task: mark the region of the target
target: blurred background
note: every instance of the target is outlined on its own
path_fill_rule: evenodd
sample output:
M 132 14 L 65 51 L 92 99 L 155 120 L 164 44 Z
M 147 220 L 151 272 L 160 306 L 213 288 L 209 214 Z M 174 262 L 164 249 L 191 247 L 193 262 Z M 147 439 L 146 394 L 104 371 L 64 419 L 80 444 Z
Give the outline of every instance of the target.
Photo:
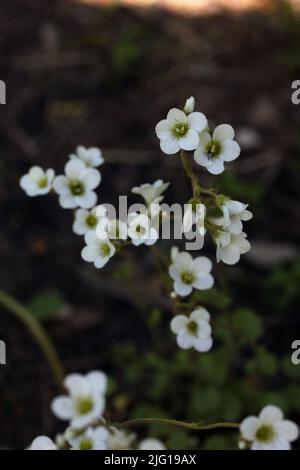
M 239 420 L 269 403 L 279 404 L 292 420 L 300 422 L 300 368 L 291 364 L 291 342 L 300 337 L 300 260 L 299 249 L 300 227 L 300 159 L 299 108 L 291 103 L 291 82 L 300 78 L 300 23 L 296 2 L 267 1 L 149 0 L 100 1 L 42 0 L 5 0 L 0 5 L 0 78 L 7 84 L 7 104 L 0 107 L 0 287 L 20 300 L 47 329 L 68 372 L 98 369 L 105 371 L 110 379 L 107 417 L 115 421 L 138 417 L 166 417 L 192 421 Z M 254 249 L 237 266 L 222 269 L 227 284 L 221 288 L 221 282 L 201 296 L 212 315 L 215 346 L 208 354 L 179 350 L 169 327 L 171 316 L 168 294 L 161 287 L 151 255 L 147 249 L 129 249 L 126 260 L 116 257 L 100 272 L 81 260 L 82 239 L 72 233 L 73 212 L 60 209 L 56 196 L 29 198 L 19 189 L 19 179 L 34 163 L 61 172 L 69 155 L 77 145 L 100 146 L 107 163 L 100 168 L 103 178 L 99 191 L 99 202 L 115 203 L 119 194 L 128 194 L 132 186 L 162 178 L 171 182 L 166 202 L 186 202 L 191 191 L 178 159 L 164 156 L 160 151 L 154 128 L 170 107 L 181 107 L 191 94 L 195 97 L 198 109 L 208 116 L 210 124 L 229 123 L 235 127 L 243 153 L 215 182 L 203 172 L 202 180 L 207 186 L 215 184 L 226 194 L 249 204 L 255 218 L 246 227 Z M 24 448 L 38 434 L 53 435 L 63 428 L 50 414 L 49 403 L 58 390 L 44 357 L 24 326 L 1 307 L 0 338 L 7 343 L 7 366 L 0 366 L 1 448 Z M 219 449 L 236 448 L 237 436 L 231 432 L 197 434 L 167 427 L 138 427 L 139 434 L 157 436 L 171 449 Z M 214 248 L 207 245 L 204 253 L 214 257 Z M 164 241 L 161 246 L 167 254 L 170 246 Z

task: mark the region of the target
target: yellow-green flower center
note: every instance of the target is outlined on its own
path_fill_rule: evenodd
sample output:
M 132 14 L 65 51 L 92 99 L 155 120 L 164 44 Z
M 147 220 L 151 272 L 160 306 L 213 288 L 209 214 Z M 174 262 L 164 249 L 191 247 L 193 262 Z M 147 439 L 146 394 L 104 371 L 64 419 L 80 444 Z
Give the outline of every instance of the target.
M 221 153 L 222 147 L 221 143 L 219 141 L 211 140 L 207 146 L 206 149 L 206 153 L 210 154 L 211 158 L 216 158 Z
M 111 252 L 111 248 L 110 247 L 107 243 L 103 243 L 101 246 L 101 253 L 103 257 L 107 257 L 109 256 Z
M 47 177 L 43 177 L 45 178 L 40 179 L 38 183 L 38 187 L 42 189 L 47 187 L 48 183 L 48 181 Z
M 189 333 L 193 335 L 197 335 L 198 329 L 198 324 L 194 321 L 192 320 L 187 323 L 187 329 Z
M 258 441 L 265 443 L 272 441 L 275 437 L 276 434 L 274 429 L 273 426 L 269 425 L 265 424 L 267 425 L 262 425 L 256 432 L 255 436 Z
M 79 445 L 79 449 L 82 450 L 92 450 L 93 448 L 93 441 L 89 438 L 85 437 L 83 438 L 82 438 Z
M 183 283 L 188 284 L 192 284 L 195 279 L 195 277 L 193 273 L 189 272 L 182 272 L 181 275 L 181 279 Z
M 82 182 L 78 180 L 71 180 L 69 184 L 69 188 L 71 192 L 74 196 L 79 196 L 83 194 L 84 192 L 84 186 Z
M 188 124 L 186 123 L 176 123 L 172 129 L 172 133 L 175 138 L 180 138 L 186 135 L 188 131 Z
M 97 224 L 97 217 L 93 214 L 89 214 L 86 219 L 86 223 L 89 227 L 94 228 Z
M 76 402 L 76 410 L 79 415 L 84 415 L 90 412 L 93 408 L 93 400 L 89 397 L 80 397 Z

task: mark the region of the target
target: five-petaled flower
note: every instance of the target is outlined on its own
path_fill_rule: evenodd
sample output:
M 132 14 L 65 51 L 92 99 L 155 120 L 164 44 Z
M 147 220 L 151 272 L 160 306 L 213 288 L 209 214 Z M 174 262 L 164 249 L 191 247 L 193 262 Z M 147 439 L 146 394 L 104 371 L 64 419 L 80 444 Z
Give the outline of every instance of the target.
M 224 170 L 224 162 L 229 162 L 235 160 L 240 154 L 240 147 L 237 142 L 233 140 L 235 135 L 234 130 L 229 124 L 221 124 L 215 128 L 212 137 L 208 130 L 206 130 L 201 133 L 199 138 L 200 142 L 194 154 L 194 160 L 200 165 L 207 168 L 210 173 L 216 175 L 222 173 Z
M 44 195 L 50 192 L 52 188 L 52 185 L 55 174 L 53 169 L 49 169 L 45 171 L 39 166 L 34 166 L 29 170 L 28 174 L 22 176 L 20 180 L 20 184 L 21 188 L 25 191 L 28 196 L 33 197 L 37 196 Z
M 90 231 L 86 233 L 85 238 L 86 246 L 82 249 L 81 254 L 82 258 L 87 262 L 93 263 L 95 267 L 99 269 L 105 266 L 110 259 L 115 253 L 116 249 L 114 245 L 110 242 L 111 241 L 107 238 L 100 239 L 95 231 Z
M 77 146 L 75 154 L 70 154 L 70 159 L 79 159 L 88 167 L 97 167 L 103 164 L 104 163 L 104 159 L 102 155 L 102 153 L 100 149 L 95 147 L 87 148 L 83 146 Z
M 84 430 L 80 432 L 69 427 L 66 431 L 66 439 L 70 446 L 72 450 L 107 450 L 107 441 L 109 434 L 108 430 L 103 426 L 98 426 L 94 427 L 89 427 Z
M 99 214 L 99 207 L 101 206 L 97 206 L 90 210 L 81 209 L 77 209 L 75 213 L 75 219 L 73 225 L 73 233 L 80 235 L 85 235 L 89 231 L 96 230 L 97 225 L 101 218 Z M 104 218 L 106 213 L 105 208 L 102 217 Z
M 147 204 L 147 205 L 160 203 L 163 200 L 164 196 L 162 195 L 169 185 L 170 183 L 169 182 L 165 183 L 161 180 L 157 180 L 152 184 L 148 184 L 150 183 L 143 184 L 137 187 L 133 187 L 131 191 L 132 193 L 141 195 L 144 199 Z
M 85 164 L 79 159 L 72 159 L 65 165 L 65 175 L 60 175 L 55 178 L 53 184 L 53 188 L 59 195 L 60 205 L 64 208 L 73 209 L 79 207 L 86 209 L 94 207 L 97 201 L 97 196 L 94 190 L 99 184 L 101 180 L 101 175 L 99 171 L 93 168 L 87 168 Z
M 157 136 L 160 140 L 160 146 L 162 151 L 167 154 L 175 154 L 181 149 L 189 151 L 195 150 L 199 144 L 199 134 L 207 127 L 207 120 L 204 114 L 199 112 L 193 112 L 187 115 L 185 112 L 173 107 L 168 113 L 166 119 L 160 121 L 155 128 Z
M 106 390 L 107 382 L 106 376 L 103 372 L 97 371 L 93 371 L 85 375 L 75 373 L 67 376 L 64 381 L 64 385 L 68 392 L 67 396 L 59 396 L 54 399 L 51 404 L 51 408 L 55 416 L 63 420 L 68 420 L 72 428 L 78 429 L 82 429 L 101 418 L 105 404 L 105 399 L 104 394 Z
M 174 317 L 171 322 L 171 331 L 177 335 L 177 343 L 180 348 L 185 349 L 193 348 L 200 352 L 206 352 L 210 350 L 213 344 L 211 336 L 210 316 L 206 309 L 198 307 L 191 313 L 189 317 L 180 314 Z
M 251 450 L 288 450 L 292 447 L 290 443 L 298 439 L 299 435 L 299 427 L 293 422 L 289 420 L 285 420 L 281 409 L 273 405 L 268 405 L 262 409 L 258 417 L 254 416 L 251 416 L 243 420 L 240 425 L 240 431 L 243 439 L 251 443 Z
M 198 257 L 194 259 L 192 257 L 188 252 L 180 252 L 173 256 L 172 263 L 169 268 L 169 273 L 174 282 L 173 287 L 175 292 L 180 296 L 185 296 L 190 295 L 193 289 L 204 290 L 210 289 L 213 286 L 214 280 L 210 273 L 212 269 L 212 262 L 206 257 Z
M 133 213 L 129 215 L 128 226 L 128 235 L 131 239 L 133 245 L 138 246 L 142 244 L 151 245 L 157 241 L 158 237 L 158 233 L 156 229 L 152 227 L 150 218 L 145 214 Z

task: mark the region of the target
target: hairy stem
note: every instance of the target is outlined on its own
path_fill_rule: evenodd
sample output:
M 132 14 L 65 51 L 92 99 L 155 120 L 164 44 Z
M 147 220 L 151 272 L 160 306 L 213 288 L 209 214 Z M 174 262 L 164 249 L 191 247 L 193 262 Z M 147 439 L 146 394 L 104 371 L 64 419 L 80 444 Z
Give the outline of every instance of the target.
M 159 424 L 175 426 L 198 431 L 204 430 L 208 430 L 220 428 L 226 428 L 239 429 L 239 423 L 227 422 L 221 422 L 206 424 L 202 422 L 194 423 L 190 423 L 171 419 L 159 418 L 141 418 L 139 419 L 134 419 L 123 422 L 118 425 L 119 428 L 125 428 L 136 425 L 147 424 Z
M 51 369 L 54 377 L 58 385 L 61 386 L 65 374 L 64 369 L 53 344 L 46 332 L 39 322 L 34 317 L 28 309 L 8 294 L 0 289 L 0 304 L 16 317 L 22 322 L 39 345 L 44 354 Z

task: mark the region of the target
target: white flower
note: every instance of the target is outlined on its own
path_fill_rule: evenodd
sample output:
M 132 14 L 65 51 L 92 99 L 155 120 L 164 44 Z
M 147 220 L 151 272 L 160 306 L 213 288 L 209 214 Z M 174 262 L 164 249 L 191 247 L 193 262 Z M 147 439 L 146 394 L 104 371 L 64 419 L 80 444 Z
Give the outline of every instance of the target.
M 87 148 L 83 146 L 78 146 L 76 149 L 76 153 L 70 155 L 70 159 L 79 159 L 88 167 L 97 167 L 103 164 L 104 162 L 104 158 L 102 157 L 102 153 L 100 149 L 95 147 L 89 148 Z
M 175 154 L 181 149 L 189 151 L 190 150 L 195 150 L 199 144 L 199 133 L 205 129 L 207 125 L 207 120 L 203 113 L 193 112 L 187 116 L 184 111 L 174 108 L 168 112 L 167 118 L 161 121 L 157 124 L 155 129 L 157 135 L 160 140 L 160 146 L 162 151 L 167 154 Z
M 238 235 L 233 235 L 226 231 L 221 231 L 217 238 L 215 240 L 217 244 L 216 257 L 218 262 L 222 261 L 226 264 L 233 265 L 239 262 L 241 255 L 247 253 L 251 248 L 251 243 L 245 238 L 247 237 L 246 233 L 242 232 Z
M 229 232 L 234 235 L 238 235 L 242 232 L 243 228 L 243 222 L 252 219 L 253 215 L 249 210 L 247 210 L 248 205 L 234 200 L 229 199 L 224 202 L 220 207 L 223 213 L 223 217 L 213 218 L 211 219 L 215 225 L 221 226 Z
M 183 233 L 186 233 L 192 230 L 194 224 L 195 225 L 200 235 L 204 237 L 205 233 L 205 228 L 204 224 L 205 218 L 206 208 L 204 204 L 196 204 L 196 206 L 190 203 L 185 205 L 182 228 Z
M 177 334 L 177 343 L 180 348 L 185 349 L 194 348 L 200 352 L 206 352 L 210 350 L 212 346 L 211 330 L 210 321 L 210 316 L 206 309 L 199 307 L 192 312 L 189 317 L 182 315 L 178 315 L 171 320 L 171 329 L 173 333 Z
M 216 175 L 222 173 L 224 170 L 224 162 L 229 162 L 235 160 L 240 155 L 240 148 L 237 142 L 233 140 L 234 138 L 234 129 L 229 124 L 223 124 L 216 127 L 211 137 L 210 132 L 205 131 L 200 134 L 200 143 L 194 154 L 194 160 L 200 165 L 206 167 L 209 172 Z
M 79 207 L 86 209 L 94 207 L 97 200 L 97 195 L 93 190 L 98 186 L 101 180 L 101 176 L 98 170 L 86 167 L 82 161 L 78 159 L 72 159 L 65 165 L 65 175 L 58 176 L 54 179 L 53 188 L 60 196 L 59 200 L 62 207 L 72 209 Z
M 66 429 L 66 439 L 70 445 L 72 450 L 106 450 L 107 448 L 108 430 L 102 426 L 98 426 L 93 428 L 91 426 L 82 432 L 77 432 L 71 428 Z
M 75 213 L 75 219 L 73 225 L 73 233 L 80 235 L 85 235 L 88 231 L 95 230 L 99 221 L 101 218 L 99 215 L 99 208 L 102 206 L 97 206 L 91 210 L 77 209 Z M 103 218 L 106 214 L 106 210 L 102 205 L 103 209 Z
M 39 451 L 44 450 L 57 450 L 57 446 L 56 445 L 49 437 L 45 436 L 39 436 L 35 438 L 28 449 L 29 450 L 35 450 Z
M 114 240 L 127 240 L 127 224 L 119 219 L 110 219 L 104 216 L 100 221 L 97 226 L 96 231 L 97 237 L 101 240 L 109 239 Z
M 165 183 L 161 180 L 157 180 L 152 184 L 148 184 L 150 183 L 143 184 L 137 187 L 133 187 L 131 191 L 132 193 L 141 195 L 149 206 L 151 204 L 156 204 L 160 203 L 163 199 L 162 193 L 166 190 L 170 183 Z
M 21 188 L 25 191 L 27 195 L 32 197 L 46 194 L 50 192 L 52 188 L 52 184 L 55 174 L 53 169 L 49 169 L 45 171 L 39 166 L 34 166 L 29 170 L 28 174 L 22 176 L 20 180 L 20 184 Z
M 105 266 L 109 260 L 115 253 L 116 250 L 114 245 L 110 242 L 108 238 L 104 239 L 99 239 L 95 231 L 90 231 L 86 233 L 85 238 L 86 246 L 82 249 L 81 254 L 82 258 L 87 262 L 92 262 L 96 268 L 101 268 Z
M 162 442 L 155 438 L 146 438 L 139 443 L 138 450 L 165 450 L 166 448 Z
M 106 390 L 107 382 L 106 376 L 103 372 L 93 371 L 85 375 L 75 373 L 67 376 L 64 381 L 64 385 L 68 392 L 68 395 L 56 397 L 51 404 L 52 411 L 57 418 L 70 421 L 70 426 L 76 429 L 81 429 L 89 425 L 101 417 L 104 410 L 105 402 L 104 394 Z
M 110 427 L 109 430 L 109 434 L 107 442 L 107 448 L 110 450 L 130 450 L 133 442 L 136 438 L 135 434 L 130 434 L 122 430 L 120 430 L 114 427 Z
M 212 264 L 210 260 L 206 257 L 198 257 L 194 259 L 192 257 L 189 253 L 185 252 L 176 254 L 175 258 L 169 268 L 169 273 L 174 282 L 174 290 L 178 295 L 183 296 L 189 295 L 193 289 L 205 290 L 209 289 L 213 286 L 214 280 L 211 274 Z
M 142 244 L 151 245 L 157 241 L 158 237 L 158 233 L 156 229 L 151 226 L 151 222 L 149 217 L 145 214 L 139 214 L 135 213 L 129 215 L 128 222 L 128 236 L 131 238 L 133 245 L 138 246 Z
M 289 450 L 291 447 L 290 443 L 299 438 L 299 427 L 293 422 L 289 420 L 284 420 L 283 413 L 279 407 L 272 405 L 268 405 L 262 409 L 258 417 L 251 416 L 243 420 L 240 426 L 240 431 L 243 437 L 246 441 L 251 442 L 251 450 Z
M 194 111 L 195 107 L 195 100 L 193 96 L 191 96 L 191 97 L 187 99 L 184 107 L 184 111 L 186 114 L 190 114 Z

